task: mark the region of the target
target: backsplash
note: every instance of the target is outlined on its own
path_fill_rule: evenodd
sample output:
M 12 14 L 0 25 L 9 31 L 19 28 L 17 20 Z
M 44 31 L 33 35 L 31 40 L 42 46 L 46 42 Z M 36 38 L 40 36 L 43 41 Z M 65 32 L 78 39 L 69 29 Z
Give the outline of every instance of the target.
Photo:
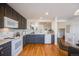
M 28 34 L 30 34 L 34 31 L 31 29 L 11 29 L 7 28 L 4 28 L 0 29 L 0 40 L 8 37 L 14 37 L 12 36 L 16 35 L 17 31 L 18 32 L 20 33 L 20 37 L 21 36 Z M 42 32 L 36 31 L 35 30 L 35 34 L 40 34 Z M 43 32 L 45 31 L 40 30 Z
M 23 29 L 14 29 L 2 28 L 4 29 L 0 29 L 0 39 L 3 39 L 7 37 L 13 37 L 18 31 L 22 37 L 24 35 L 29 33 L 25 32 L 27 31 Z

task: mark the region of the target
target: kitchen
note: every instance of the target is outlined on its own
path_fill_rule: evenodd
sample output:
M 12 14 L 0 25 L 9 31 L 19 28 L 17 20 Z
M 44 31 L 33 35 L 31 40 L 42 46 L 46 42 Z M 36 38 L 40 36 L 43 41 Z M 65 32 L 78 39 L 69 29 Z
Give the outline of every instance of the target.
M 28 44 L 26 43 L 31 43 L 36 44 L 34 43 L 45 44 L 52 44 L 50 43 L 54 44 L 54 32 L 51 28 L 53 27 L 51 26 L 52 24 L 51 20 L 43 20 L 45 21 L 39 20 L 40 21 L 32 20 L 34 21 L 28 20 L 22 16 L 22 15 L 17 12 L 7 4 L 3 3 L 5 4 L 0 4 L 0 55 L 3 56 L 15 56 L 20 54 L 23 49 L 24 45 Z M 53 23 L 55 23 L 54 21 Z M 28 27 L 27 25 L 28 23 Z M 29 40 L 26 40 L 27 39 Z
M 79 33 L 78 28 L 79 30 L 79 20 L 78 22 L 79 16 L 78 18 L 79 14 L 79 4 L 57 4 L 59 3 L 53 4 L 49 4 L 45 3 L 47 4 L 40 3 L 42 4 L 37 3 L 39 4 L 28 3 L 30 4 L 26 3 L 0 3 L 0 56 L 66 56 L 79 55 L 79 53 L 77 53 L 70 50 L 70 51 L 67 49 L 71 49 L 73 50 L 73 47 L 75 50 L 73 51 L 77 51 L 78 52 L 79 46 L 79 36 L 78 38 Z M 65 44 L 69 46 L 65 48 L 64 49 L 64 45 Z M 78 12 L 73 15 L 74 12 L 77 12 L 74 10 L 78 10 L 76 11 Z M 63 39 L 63 41 L 60 40 Z M 64 44 L 63 43 L 64 41 Z

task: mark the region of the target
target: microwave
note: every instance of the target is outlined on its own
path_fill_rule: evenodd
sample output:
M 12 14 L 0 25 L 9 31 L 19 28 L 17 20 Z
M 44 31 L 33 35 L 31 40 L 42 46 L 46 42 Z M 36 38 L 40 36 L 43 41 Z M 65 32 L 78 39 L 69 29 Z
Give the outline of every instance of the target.
M 7 17 L 4 17 L 4 27 L 13 28 L 18 28 L 18 21 L 11 19 Z

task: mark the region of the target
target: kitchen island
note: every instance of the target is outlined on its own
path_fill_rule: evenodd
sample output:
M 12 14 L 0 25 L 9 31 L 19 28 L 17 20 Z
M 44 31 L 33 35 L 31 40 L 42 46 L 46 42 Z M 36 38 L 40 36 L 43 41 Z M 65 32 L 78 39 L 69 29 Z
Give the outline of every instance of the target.
M 29 35 L 25 35 L 23 38 L 23 45 L 30 43 L 33 43 L 36 44 L 34 43 L 39 44 L 49 44 L 54 43 L 54 35 L 48 34 L 27 34 Z

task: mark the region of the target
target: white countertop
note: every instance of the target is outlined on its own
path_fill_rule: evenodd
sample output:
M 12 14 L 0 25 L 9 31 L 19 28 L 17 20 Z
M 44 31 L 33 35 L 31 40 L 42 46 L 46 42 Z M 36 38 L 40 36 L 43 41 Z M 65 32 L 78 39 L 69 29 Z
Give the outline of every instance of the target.
M 0 40 L 0 45 L 1 45 L 10 41 L 12 41 L 7 39 L 7 40 L 2 39 L 4 40 Z
M 17 37 L 13 39 L 0 39 L 0 45 L 1 45 L 10 41 L 21 39 L 23 37 Z

